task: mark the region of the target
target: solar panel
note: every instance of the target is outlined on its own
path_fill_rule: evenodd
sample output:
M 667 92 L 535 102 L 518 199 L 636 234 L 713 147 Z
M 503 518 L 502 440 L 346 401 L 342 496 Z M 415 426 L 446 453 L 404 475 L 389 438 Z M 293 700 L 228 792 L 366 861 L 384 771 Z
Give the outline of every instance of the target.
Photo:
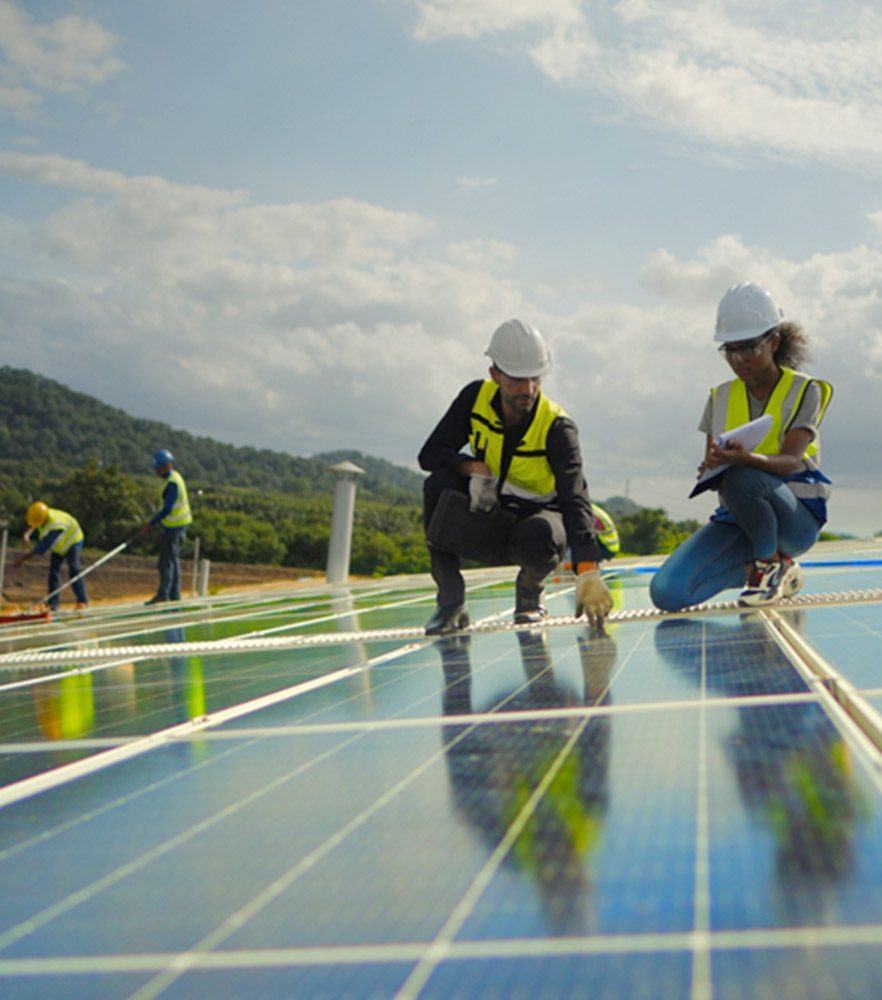
M 617 609 L 602 634 L 572 620 L 572 585 L 563 577 L 548 589 L 549 628 L 513 629 L 511 570 L 468 573 L 471 631 L 434 640 L 420 634 L 434 598 L 425 576 L 196 600 L 162 612 L 129 605 L 7 631 L 0 654 L 0 996 L 49 998 L 439 998 L 867 998 L 882 984 L 882 620 L 878 595 L 882 573 L 870 546 L 813 549 L 802 602 L 745 614 L 722 602 L 685 615 L 658 615 L 649 607 L 646 566 L 627 565 L 612 579 Z

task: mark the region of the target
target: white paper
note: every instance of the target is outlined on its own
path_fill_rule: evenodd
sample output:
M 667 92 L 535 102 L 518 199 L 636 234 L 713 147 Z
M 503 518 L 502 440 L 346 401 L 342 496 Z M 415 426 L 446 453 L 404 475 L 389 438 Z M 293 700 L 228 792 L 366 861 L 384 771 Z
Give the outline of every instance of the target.
M 772 415 L 765 414 L 760 417 L 745 424 L 724 433 L 717 439 L 717 443 L 723 446 L 730 441 L 740 441 L 748 451 L 752 451 L 765 437 L 772 425 Z M 692 491 L 690 497 L 702 492 L 700 488 L 705 482 L 716 477 L 729 468 L 731 462 L 712 469 L 706 469 L 699 478 Z

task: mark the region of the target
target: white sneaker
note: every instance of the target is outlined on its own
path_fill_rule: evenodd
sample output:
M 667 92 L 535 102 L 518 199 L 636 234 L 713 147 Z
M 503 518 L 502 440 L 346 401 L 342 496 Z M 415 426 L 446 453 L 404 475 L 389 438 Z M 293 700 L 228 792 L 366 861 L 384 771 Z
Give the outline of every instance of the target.
M 804 584 L 804 577 L 802 569 L 799 563 L 789 559 L 790 566 L 786 572 L 782 594 L 785 597 L 793 597 L 801 590 Z
M 746 588 L 739 597 L 738 602 L 741 606 L 755 607 L 773 603 L 783 596 L 791 596 L 796 593 L 801 585 L 801 575 L 798 564 L 785 556 L 780 561 L 764 560 L 756 560 Z M 787 588 L 795 585 L 791 594 Z

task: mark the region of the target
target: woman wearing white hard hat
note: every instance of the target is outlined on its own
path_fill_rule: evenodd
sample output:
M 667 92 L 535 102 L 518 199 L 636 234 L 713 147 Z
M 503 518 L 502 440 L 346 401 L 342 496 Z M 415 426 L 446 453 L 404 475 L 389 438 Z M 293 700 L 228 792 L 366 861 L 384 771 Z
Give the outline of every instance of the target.
M 726 588 L 744 588 L 738 602 L 747 607 L 768 604 L 783 596 L 793 596 L 802 586 L 801 569 L 794 559 L 813 546 L 826 519 L 826 501 L 831 491 L 831 481 L 820 471 L 820 444 L 818 429 L 833 392 L 830 384 L 797 370 L 808 360 L 807 336 L 797 324 L 786 321 L 771 295 L 755 282 L 747 282 L 730 287 L 718 305 L 715 339 L 735 378 L 712 389 L 699 428 L 708 437 L 705 458 L 699 468 L 699 477 L 720 468 L 720 476 L 711 481 L 719 492 L 720 504 L 708 523 L 681 545 L 655 574 L 650 590 L 654 604 L 664 610 L 675 610 L 707 600 Z M 766 414 L 772 422 L 761 441 L 750 450 L 738 439 L 720 440 L 722 435 Z

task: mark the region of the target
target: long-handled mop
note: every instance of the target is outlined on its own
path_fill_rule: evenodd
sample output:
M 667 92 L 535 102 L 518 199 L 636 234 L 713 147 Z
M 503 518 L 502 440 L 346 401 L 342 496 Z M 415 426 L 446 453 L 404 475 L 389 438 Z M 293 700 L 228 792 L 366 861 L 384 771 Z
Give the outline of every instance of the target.
M 24 613 L 13 615 L 0 615 L 0 624 L 7 623 L 13 623 L 39 619 L 50 620 L 50 612 L 46 611 L 35 612 L 35 609 L 49 602 L 49 600 L 74 583 L 87 575 L 129 546 L 133 542 L 140 537 L 142 533 L 138 532 L 97 560 L 77 575 L 60 586 L 40 600 L 31 605 Z M 3 598 L 8 601 L 7 595 L 3 594 Z
M 64 583 L 39 601 L 30 606 L 26 611 L 31 611 L 42 604 L 46 604 L 54 597 L 62 591 L 87 575 L 129 546 L 133 542 L 141 536 L 140 531 L 110 551 L 90 565 L 76 576 Z

